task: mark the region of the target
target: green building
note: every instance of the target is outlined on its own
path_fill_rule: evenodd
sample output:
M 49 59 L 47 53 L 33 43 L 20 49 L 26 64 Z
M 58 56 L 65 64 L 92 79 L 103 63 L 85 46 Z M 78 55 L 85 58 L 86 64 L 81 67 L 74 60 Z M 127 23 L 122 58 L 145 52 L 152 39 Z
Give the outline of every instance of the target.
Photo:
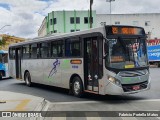
M 90 29 L 90 11 L 79 11 L 73 10 L 75 11 L 53 11 L 49 13 L 48 14 L 43 21 L 41 26 L 38 31 L 38 36 L 44 36 L 50 34 L 63 33 L 67 33 L 72 32 L 79 31 L 87 29 Z M 96 27 L 96 11 L 92 11 L 92 26 L 93 28 Z

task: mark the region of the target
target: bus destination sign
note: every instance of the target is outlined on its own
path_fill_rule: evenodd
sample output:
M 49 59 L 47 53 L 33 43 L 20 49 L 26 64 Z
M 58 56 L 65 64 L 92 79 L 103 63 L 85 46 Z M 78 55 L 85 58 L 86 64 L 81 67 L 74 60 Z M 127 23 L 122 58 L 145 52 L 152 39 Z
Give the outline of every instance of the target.
M 112 34 L 117 34 L 130 35 L 142 35 L 144 33 L 143 30 L 144 29 L 133 27 L 119 27 L 113 26 L 112 29 Z

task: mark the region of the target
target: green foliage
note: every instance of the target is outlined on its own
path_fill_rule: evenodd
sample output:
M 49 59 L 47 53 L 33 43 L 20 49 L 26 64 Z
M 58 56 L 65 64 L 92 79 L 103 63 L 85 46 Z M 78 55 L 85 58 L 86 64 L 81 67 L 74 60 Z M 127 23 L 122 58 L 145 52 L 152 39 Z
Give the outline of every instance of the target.
M 1 41 L 0 39 L 0 46 L 1 46 L 5 45 L 7 40 L 10 36 L 3 36 Z

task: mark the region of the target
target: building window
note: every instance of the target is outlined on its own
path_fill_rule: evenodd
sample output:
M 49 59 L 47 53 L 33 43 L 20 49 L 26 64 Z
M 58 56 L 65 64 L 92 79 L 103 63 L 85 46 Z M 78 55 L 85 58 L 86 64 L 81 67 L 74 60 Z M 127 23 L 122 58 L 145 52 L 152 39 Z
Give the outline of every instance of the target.
M 101 24 L 100 22 L 101 26 L 105 26 L 106 24 L 106 22 L 101 22 Z
M 74 32 L 76 31 L 72 29 L 72 30 L 69 31 Z
M 74 24 L 74 17 L 70 17 L 70 23 L 73 24 Z
M 115 21 L 115 25 L 119 25 L 120 23 L 120 21 Z
M 55 23 L 53 24 L 57 24 L 57 19 L 55 17 L 53 22 Z
M 88 17 L 84 17 L 84 24 L 88 24 Z
M 79 24 L 80 22 L 80 17 L 76 17 L 76 24 Z
M 146 21 L 145 24 L 145 26 L 150 26 L 151 24 L 151 22 L 150 21 Z
M 133 25 L 136 26 L 140 25 L 139 24 L 139 22 L 137 21 L 133 21 Z
M 50 25 L 52 25 L 52 19 L 50 19 Z
M 57 30 L 54 30 L 54 33 L 57 33 Z

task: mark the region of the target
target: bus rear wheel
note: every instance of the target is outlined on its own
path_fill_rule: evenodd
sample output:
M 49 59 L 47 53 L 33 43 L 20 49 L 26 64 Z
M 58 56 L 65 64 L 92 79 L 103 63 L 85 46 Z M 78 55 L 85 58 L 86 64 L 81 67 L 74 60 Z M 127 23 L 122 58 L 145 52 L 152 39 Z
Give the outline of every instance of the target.
M 26 72 L 25 77 L 25 81 L 26 85 L 30 87 L 31 85 L 31 80 L 30 73 L 28 72 Z
M 72 87 L 72 92 L 74 95 L 74 96 L 78 97 L 82 97 L 84 93 L 83 90 L 83 85 L 81 79 L 79 77 L 75 77 L 73 78 Z

